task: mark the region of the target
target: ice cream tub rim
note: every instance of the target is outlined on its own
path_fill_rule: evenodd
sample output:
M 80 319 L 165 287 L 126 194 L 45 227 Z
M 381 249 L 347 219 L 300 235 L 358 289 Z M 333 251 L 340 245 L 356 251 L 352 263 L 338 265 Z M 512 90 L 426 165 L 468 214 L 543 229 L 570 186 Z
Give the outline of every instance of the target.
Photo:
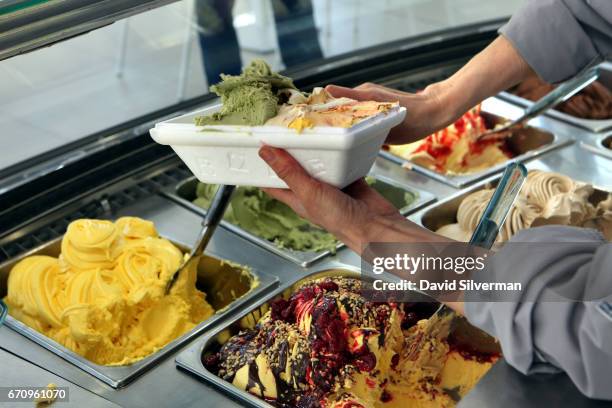
M 348 149 L 370 140 L 377 133 L 368 131 L 382 126 L 390 128 L 400 123 L 405 117 L 406 109 L 400 106 L 394 107 L 388 111 L 379 113 L 363 120 L 349 128 L 322 126 L 304 129 L 300 132 L 294 129 L 281 126 L 271 126 L 267 125 L 259 126 L 219 125 L 196 126 L 193 121 L 196 116 L 209 114 L 219 109 L 219 105 L 214 105 L 182 116 L 158 123 L 150 131 L 152 138 L 158 143 L 166 145 L 217 146 L 258 147 L 263 143 L 285 148 L 314 148 L 324 150 Z
M 223 391 L 228 395 L 254 407 L 263 408 L 273 408 L 273 406 L 251 394 L 238 388 L 207 370 L 202 363 L 202 356 L 220 334 L 231 327 L 250 314 L 266 305 L 275 298 L 295 289 L 300 285 L 312 280 L 324 277 L 332 276 L 361 277 L 360 269 L 350 265 L 336 262 L 312 271 L 305 275 L 292 280 L 284 284 L 255 303 L 250 308 L 228 320 L 203 336 L 179 354 L 175 360 L 177 367 L 186 371 Z M 415 295 L 422 301 L 437 301 L 420 291 L 414 291 Z M 400 279 L 387 273 L 380 275 L 382 279 L 391 280 Z M 493 338 L 487 335 L 491 342 L 496 344 L 493 347 L 499 347 Z M 467 328 L 463 324 L 461 328 Z
M 201 322 L 189 331 L 148 356 L 132 364 L 123 366 L 106 366 L 97 364 L 90 361 L 48 337 L 7 314 L 4 325 L 32 341 L 113 388 L 117 389 L 127 386 L 135 379 L 161 362 L 170 353 L 215 325 L 242 306 L 247 305 L 260 296 L 264 295 L 279 284 L 279 278 L 251 267 L 243 267 L 248 269 L 251 275 L 251 279 L 257 280 L 257 286 L 251 288 L 241 296 L 219 309 L 210 317 Z M 36 254 L 57 255 L 63 236 L 60 236 L 37 247 L 21 255 L 0 264 L 0 288 L 3 294 L 7 288 L 8 276 L 13 266 L 22 259 Z M 224 263 L 235 269 L 238 266 L 233 263 L 210 255 L 205 255 L 206 259 L 218 261 L 220 266 Z M 175 245 L 183 251 L 187 250 L 186 246 L 170 240 Z M 48 367 L 49 371 L 54 372 L 54 368 Z
M 596 138 L 593 137 L 589 138 L 588 137 L 580 142 L 580 146 L 585 149 L 602 156 L 606 158 L 612 159 L 612 133 L 608 133 L 603 135 Z M 610 147 L 606 147 L 606 143 L 608 143 Z

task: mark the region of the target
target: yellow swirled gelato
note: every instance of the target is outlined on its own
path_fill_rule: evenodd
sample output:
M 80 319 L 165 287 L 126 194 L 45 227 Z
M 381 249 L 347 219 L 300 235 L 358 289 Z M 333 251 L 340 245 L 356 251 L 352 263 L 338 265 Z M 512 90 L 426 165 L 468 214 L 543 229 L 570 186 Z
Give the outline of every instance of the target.
M 607 199 L 594 204 L 589 200 L 595 191 L 590 184 L 575 181 L 568 177 L 561 174 L 536 170 L 531 170 L 523 187 L 507 218 L 498 238 L 498 242 L 505 242 L 520 230 L 543 225 L 562 225 L 592 228 L 599 229 L 608 240 L 612 240 L 612 195 L 608 195 Z M 460 241 L 467 242 L 476 228 L 477 224 L 493 194 L 493 189 L 483 189 L 468 195 L 461 203 L 457 212 L 457 223 L 442 226 L 436 232 L 447 237 Z
M 133 363 L 151 354 L 188 331 L 215 312 L 206 301 L 205 294 L 195 288 L 197 273 L 195 268 L 181 274 L 170 294 L 164 296 L 164 287 L 170 276 L 181 264 L 184 254 L 169 241 L 159 237 L 153 223 L 134 217 L 123 217 L 115 222 L 89 219 L 77 220 L 70 224 L 62 241 L 60 257 L 38 256 L 28 257 L 16 264 L 10 273 L 8 281 L 8 294 L 5 300 L 12 316 L 95 363 L 103 365 L 124 365 Z
M 116 226 L 111 221 L 82 219 L 73 222 L 69 225 L 62 243 L 62 255 L 59 259 L 64 263 L 66 268 L 81 269 L 102 268 L 112 268 L 118 251 L 118 232 Z

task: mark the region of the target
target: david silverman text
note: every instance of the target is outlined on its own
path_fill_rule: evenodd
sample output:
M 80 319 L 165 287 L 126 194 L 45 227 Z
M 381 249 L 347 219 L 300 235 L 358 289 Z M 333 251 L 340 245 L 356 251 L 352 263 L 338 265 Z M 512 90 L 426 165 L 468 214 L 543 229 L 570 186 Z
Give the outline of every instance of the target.
M 382 280 L 375 280 L 373 283 L 373 289 L 381 291 L 428 290 L 445 291 L 455 291 L 459 290 L 466 291 L 522 291 L 522 284 L 519 282 L 480 282 L 472 280 L 446 280 L 443 282 L 433 282 L 422 279 L 417 282 L 404 280 L 397 282 L 386 282 Z

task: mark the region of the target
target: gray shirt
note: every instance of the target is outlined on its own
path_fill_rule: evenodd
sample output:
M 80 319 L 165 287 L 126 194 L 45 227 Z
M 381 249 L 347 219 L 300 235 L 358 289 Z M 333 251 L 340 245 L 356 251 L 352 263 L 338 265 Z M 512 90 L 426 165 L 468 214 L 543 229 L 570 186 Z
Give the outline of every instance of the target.
M 514 46 L 541 78 L 550 83 L 560 82 L 572 77 L 587 67 L 612 55 L 612 0 L 527 0 L 523 6 L 500 31 Z
M 599 232 L 590 229 L 558 226 L 545 226 L 522 231 L 513 237 L 510 242 L 522 242 L 534 245 L 506 246 L 493 256 L 485 271 L 489 281 L 522 281 L 521 298 L 515 301 L 493 302 L 479 302 L 480 294 L 466 295 L 465 314 L 471 323 L 497 337 L 501 344 L 505 359 L 514 367 L 525 374 L 560 371 L 566 372 L 582 393 L 592 398 L 612 400 L 612 387 L 609 382 L 612 371 L 612 243 L 607 242 Z M 585 298 L 596 300 L 553 301 L 545 300 L 546 292 L 563 292 L 570 285 L 575 293 L 589 294 Z M 536 243 L 566 243 L 544 246 Z
M 600 234 L 593 230 L 565 227 L 540 227 L 520 232 L 510 241 L 531 243 L 550 242 L 574 243 L 572 252 L 565 245 L 556 249 L 549 246 L 545 252 L 537 245 L 507 247 L 494 256 L 486 271 L 496 281 L 510 280 L 523 282 L 523 292 L 529 301 L 497 302 L 476 302 L 478 296 L 466 296 L 465 311 L 467 318 L 475 325 L 497 337 L 500 341 L 507 361 L 524 374 L 543 372 L 565 371 L 583 394 L 593 398 L 612 400 L 610 377 L 612 373 L 612 244 L 604 240 Z M 612 0 L 527 0 L 523 6 L 500 31 L 515 47 L 541 78 L 549 82 L 559 82 L 574 76 L 584 69 L 612 55 Z M 569 283 L 586 291 L 603 291 L 597 301 L 573 301 L 559 302 L 537 301 L 547 292 Z

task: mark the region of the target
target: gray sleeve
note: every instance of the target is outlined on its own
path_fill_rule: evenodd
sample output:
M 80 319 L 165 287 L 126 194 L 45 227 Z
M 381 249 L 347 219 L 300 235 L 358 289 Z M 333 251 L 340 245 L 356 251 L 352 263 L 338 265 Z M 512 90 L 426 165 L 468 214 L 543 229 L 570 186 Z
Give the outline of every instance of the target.
M 488 275 L 508 277 L 525 282 L 520 300 L 515 301 L 493 302 L 475 302 L 466 295 L 465 312 L 469 322 L 499 338 L 505 359 L 520 372 L 527 374 L 561 371 L 565 371 L 582 393 L 592 398 L 612 400 L 612 388 L 609 381 L 612 364 L 612 264 L 612 245 L 594 230 L 568 227 L 548 226 L 523 231 L 515 236 L 511 242 L 530 243 L 534 245 L 506 246 L 493 256 L 485 271 Z M 542 300 L 546 291 L 558 289 L 562 286 L 570 286 L 578 292 L 594 300 L 554 301 Z M 543 246 L 536 244 L 542 242 L 565 244 Z
M 609 56 L 612 48 L 612 1 L 608 0 L 527 0 L 505 26 L 500 29 L 500 33 L 509 40 L 539 76 L 547 82 L 556 83 L 571 78 L 590 65 Z

